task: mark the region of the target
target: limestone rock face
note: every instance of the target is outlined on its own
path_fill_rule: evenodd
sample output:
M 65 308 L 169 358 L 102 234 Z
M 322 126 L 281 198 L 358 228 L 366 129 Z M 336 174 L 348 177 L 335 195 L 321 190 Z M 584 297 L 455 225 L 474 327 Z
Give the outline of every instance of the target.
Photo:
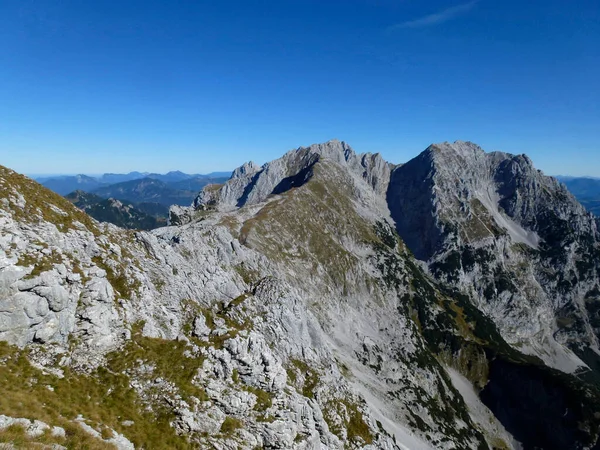
M 252 175 L 257 172 L 261 170 L 260 166 L 251 161 L 245 163 L 239 167 L 234 170 L 231 176 L 232 179 L 242 178 L 246 176 Z
M 282 193 L 294 187 L 300 186 L 308 181 L 312 175 L 312 167 L 320 159 L 326 159 L 348 168 L 355 175 L 364 179 L 379 195 L 386 192 L 391 166 L 378 154 L 362 154 L 358 155 L 344 142 L 333 140 L 326 143 L 313 145 L 288 152 L 281 158 L 259 167 L 252 162 L 246 163 L 234 171 L 232 177 L 221 189 L 217 197 L 211 196 L 203 192 L 194 202 L 194 206 L 206 205 L 215 200 L 220 207 L 238 207 L 260 203 L 265 200 L 269 195 Z
M 172 205 L 169 209 L 169 219 L 168 224 L 172 226 L 182 225 L 191 222 L 193 219 L 193 210 L 188 207 L 183 207 L 179 205 Z
M 36 392 L 44 403 L 61 401 L 53 394 L 75 393 L 82 384 L 94 407 L 84 425 L 102 436 L 109 430 L 124 445 L 147 449 L 149 440 L 173 448 L 387 449 L 592 448 L 598 441 L 600 402 L 593 379 L 598 370 L 592 362 L 597 348 L 597 224 L 560 184 L 535 170 L 527 157 L 486 152 L 471 143 L 437 144 L 404 165 L 394 166 L 375 154 L 356 154 L 345 142 L 332 141 L 291 151 L 262 167 L 247 162 L 223 185 L 208 185 L 189 208 L 171 207 L 171 226 L 142 233 L 99 224 L 35 183 L 4 168 L 0 171 L 0 339 L 20 348 L 0 346 L 0 379 L 22 370 L 25 377 L 5 391 L 7 396 Z M 64 426 L 64 417 L 46 412 L 48 426 Z M 535 431 L 549 423 L 544 437 Z
M 586 364 L 573 353 L 597 355 L 599 334 L 594 316 L 598 278 L 599 233 L 597 220 L 582 207 L 561 183 L 535 169 L 530 159 L 524 155 L 516 156 L 498 152 L 486 153 L 479 147 L 469 142 L 434 144 L 417 157 L 393 171 L 387 195 L 389 206 L 399 233 L 417 257 L 428 262 L 433 273 L 438 279 L 458 288 L 472 298 L 475 304 L 493 319 L 508 342 L 519 345 L 528 353 L 538 356 L 552 366 L 570 372 Z

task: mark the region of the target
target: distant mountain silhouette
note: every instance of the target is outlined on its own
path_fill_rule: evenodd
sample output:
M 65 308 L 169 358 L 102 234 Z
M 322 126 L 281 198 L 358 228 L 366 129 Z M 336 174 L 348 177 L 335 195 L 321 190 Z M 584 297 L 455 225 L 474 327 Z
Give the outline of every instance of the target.
M 134 171 L 126 174 L 106 173 L 96 177 L 84 175 L 68 175 L 48 177 L 38 177 L 37 181 L 46 187 L 62 195 L 66 195 L 75 191 L 92 192 L 104 198 L 113 197 L 127 200 L 136 203 L 149 203 L 154 205 L 147 205 L 152 211 L 156 210 L 156 203 L 167 207 L 172 204 L 189 205 L 197 193 L 208 184 L 222 184 L 230 177 L 231 172 L 215 172 L 206 175 L 198 174 L 189 174 L 179 171 L 172 171 L 165 174 L 151 173 Z M 165 208 L 160 208 L 159 216 L 167 215 Z M 153 183 L 147 180 L 153 180 L 159 183 Z M 135 205 L 139 208 L 143 208 L 143 205 Z
M 96 178 L 80 174 L 81 175 L 69 176 L 63 176 L 39 180 L 41 184 L 57 193 L 61 195 L 65 195 L 76 190 L 91 191 L 103 185 L 103 183 Z
M 169 206 L 174 204 L 179 205 L 190 205 L 198 192 L 197 190 L 186 190 L 176 189 L 171 187 L 162 181 L 151 178 L 143 178 L 141 179 L 133 180 L 102 187 L 91 192 L 103 198 L 117 198 L 126 200 L 137 203 L 144 202 L 151 202 Z
M 557 179 L 565 184 L 569 190 L 579 201 L 589 211 L 600 217 L 600 179 L 588 177 L 576 177 L 558 176 Z

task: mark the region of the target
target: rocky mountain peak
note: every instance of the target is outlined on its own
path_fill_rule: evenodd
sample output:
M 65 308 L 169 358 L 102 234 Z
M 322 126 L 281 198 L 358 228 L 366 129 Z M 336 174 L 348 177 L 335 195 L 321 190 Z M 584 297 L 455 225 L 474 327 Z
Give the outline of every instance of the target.
M 486 152 L 478 145 L 468 141 L 462 141 L 458 140 L 453 143 L 445 142 L 430 145 L 425 151 L 426 153 L 430 153 L 435 156 L 441 156 L 443 155 L 447 157 L 453 155 L 458 156 L 466 160 L 471 160 L 481 158 Z
M 307 152 L 311 154 L 317 154 L 325 158 L 335 161 L 339 163 L 346 162 L 357 155 L 354 151 L 346 142 L 333 139 L 324 143 L 314 144 L 307 147 L 300 147 L 296 150 L 293 150 L 288 153 L 301 152 Z
M 240 178 L 244 176 L 253 174 L 262 169 L 255 162 L 249 161 L 234 170 L 230 178 Z
M 474 144 L 458 142 L 453 144 L 435 144 L 417 157 L 393 171 L 388 192 L 388 204 L 399 233 L 417 257 L 428 262 L 433 273 L 472 296 L 478 305 L 498 323 L 504 337 L 510 342 L 528 341 L 529 351 L 541 357 L 550 365 L 570 372 L 586 364 L 556 342 L 585 341 L 595 349 L 599 335 L 586 326 L 589 304 L 581 290 L 593 291 L 598 282 L 597 275 L 587 270 L 598 253 L 599 238 L 596 221 L 557 180 L 538 171 L 527 156 L 495 152 L 487 153 Z M 565 328 L 560 321 L 550 323 L 544 318 L 557 313 L 557 306 L 568 314 L 572 325 Z M 551 271 L 555 277 L 551 283 L 547 277 Z M 500 279 L 513 280 L 505 285 Z
M 213 206 L 222 209 L 228 209 L 260 203 L 270 195 L 276 195 L 304 184 L 313 176 L 313 169 L 315 165 L 324 160 L 333 162 L 351 173 L 355 176 L 365 180 L 378 195 L 384 196 L 386 192 L 392 165 L 388 163 L 378 154 L 372 154 L 368 153 L 357 155 L 347 143 L 336 140 L 332 140 L 325 143 L 302 147 L 289 151 L 282 157 L 259 167 L 253 163 L 247 163 L 235 170 L 231 178 L 221 187 L 209 186 L 204 189 L 194 201 L 193 208 L 204 208 L 208 206 Z M 184 211 L 179 208 L 177 215 L 185 215 Z
M 553 204 L 559 209 L 567 208 L 580 215 L 584 210 L 559 182 L 535 169 L 531 160 L 525 155 L 515 155 L 499 152 L 486 153 L 481 147 L 469 142 L 458 141 L 452 144 L 446 143 L 432 145 L 417 157 L 393 171 L 388 196 L 388 203 L 399 230 L 419 258 L 428 259 L 439 249 L 439 239 L 449 223 L 474 220 L 485 224 L 486 219 L 479 218 L 477 210 L 493 217 L 492 223 L 509 232 L 514 240 L 536 248 L 539 239 L 530 235 L 538 232 L 538 223 L 535 218 L 542 210 L 552 209 Z M 426 224 L 428 232 L 424 231 L 422 224 Z M 471 229 L 477 229 L 478 225 L 472 224 Z M 482 235 L 488 235 L 483 227 Z M 558 198 L 566 200 L 559 204 Z

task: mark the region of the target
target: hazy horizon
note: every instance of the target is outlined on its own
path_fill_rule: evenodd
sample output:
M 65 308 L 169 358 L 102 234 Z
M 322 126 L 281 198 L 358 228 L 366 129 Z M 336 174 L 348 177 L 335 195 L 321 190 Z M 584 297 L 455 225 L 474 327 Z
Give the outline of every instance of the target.
M 174 169 L 175 170 L 163 171 L 164 172 L 141 170 L 132 170 L 124 172 L 119 172 L 111 171 L 99 173 L 80 172 L 74 173 L 31 173 L 23 172 L 23 174 L 31 178 L 52 177 L 77 176 L 82 175 L 92 177 L 100 177 L 107 174 L 125 175 L 130 173 L 137 172 L 144 174 L 157 174 L 164 175 L 170 172 L 181 172 L 187 175 L 196 175 L 207 176 L 213 174 L 220 174 L 231 173 L 235 169 L 229 170 L 217 170 L 203 173 L 197 172 L 186 172 L 182 170 Z
M 175 169 L 163 172 L 144 170 L 131 170 L 124 172 L 111 171 L 99 173 L 89 173 L 85 172 L 69 173 L 33 173 L 21 172 L 25 175 L 32 179 L 41 178 L 61 177 L 83 175 L 96 178 L 106 174 L 128 174 L 132 172 L 137 172 L 151 174 L 165 174 L 172 171 L 179 171 L 186 174 L 201 175 L 207 176 L 215 173 L 220 174 L 231 173 L 236 169 L 228 170 L 216 170 L 209 172 L 202 173 L 200 172 L 188 172 L 179 169 Z M 545 175 L 554 177 L 575 178 L 579 178 L 600 179 L 600 176 L 588 175 L 574 175 L 563 173 L 548 173 L 544 172 Z

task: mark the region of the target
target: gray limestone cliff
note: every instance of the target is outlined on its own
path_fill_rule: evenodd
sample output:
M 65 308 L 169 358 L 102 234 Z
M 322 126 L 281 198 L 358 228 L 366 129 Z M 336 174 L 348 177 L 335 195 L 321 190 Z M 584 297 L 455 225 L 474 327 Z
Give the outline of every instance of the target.
M 587 367 L 585 362 L 593 364 L 598 354 L 598 257 L 600 253 L 600 237 L 597 220 L 582 207 L 561 183 L 535 169 L 526 155 L 510 155 L 500 152 L 486 153 L 472 142 L 432 145 L 419 156 L 393 171 L 387 196 L 391 213 L 399 233 L 417 257 L 428 262 L 434 275 L 470 296 L 478 307 L 494 320 L 507 340 L 531 354 L 538 356 L 554 367 L 570 372 Z

